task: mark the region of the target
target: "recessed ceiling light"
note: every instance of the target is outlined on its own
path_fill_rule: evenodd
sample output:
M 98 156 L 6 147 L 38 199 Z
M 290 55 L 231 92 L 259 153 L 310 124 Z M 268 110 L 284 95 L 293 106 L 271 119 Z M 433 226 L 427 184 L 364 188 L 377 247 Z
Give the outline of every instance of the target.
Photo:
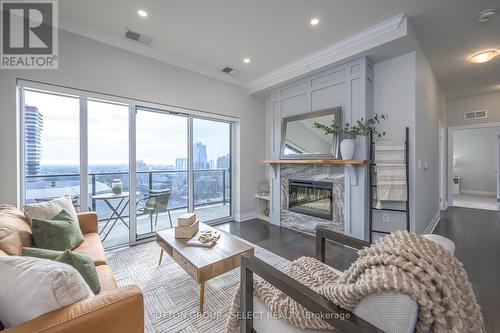
M 488 21 L 496 14 L 496 10 L 492 9 L 489 9 L 478 13 L 476 17 L 478 22 L 483 23 L 487 22 Z
M 137 11 L 137 14 L 142 17 L 146 17 L 148 16 L 147 12 L 141 9 Z
M 310 20 L 310 24 L 313 26 L 315 26 L 319 24 L 319 18 L 313 18 Z
M 245 58 L 244 57 L 243 62 L 247 64 L 251 62 L 250 58 Z
M 489 61 L 495 57 L 499 54 L 499 50 L 487 50 L 473 55 L 468 58 L 469 61 L 473 63 L 484 63 Z

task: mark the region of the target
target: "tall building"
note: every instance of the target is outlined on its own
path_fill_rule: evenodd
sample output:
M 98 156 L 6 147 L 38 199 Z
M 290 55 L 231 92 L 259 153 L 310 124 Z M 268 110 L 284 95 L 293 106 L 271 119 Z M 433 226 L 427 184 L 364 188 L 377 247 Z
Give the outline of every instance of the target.
M 208 167 L 207 159 L 206 146 L 200 142 L 196 142 L 193 146 L 193 168 L 196 169 L 207 169 Z
M 228 154 L 224 156 L 222 156 L 217 158 L 217 169 L 229 169 L 230 163 L 230 155 Z
M 188 162 L 187 158 L 177 158 L 175 162 L 175 169 L 178 170 L 187 170 L 188 168 Z
M 25 171 L 26 175 L 35 175 L 40 174 L 40 165 L 42 145 L 41 142 L 41 136 L 43 128 L 43 115 L 39 111 L 37 107 L 31 106 L 26 106 L 25 109 Z
M 215 169 L 215 163 L 213 159 L 212 158 L 209 162 L 209 169 Z

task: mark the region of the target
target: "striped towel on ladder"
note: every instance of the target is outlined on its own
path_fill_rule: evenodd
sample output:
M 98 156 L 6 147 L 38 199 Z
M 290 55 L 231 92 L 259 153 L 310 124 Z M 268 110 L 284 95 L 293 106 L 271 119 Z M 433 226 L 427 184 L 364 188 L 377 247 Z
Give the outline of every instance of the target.
M 376 191 L 377 203 L 376 208 L 382 208 L 382 201 L 404 201 L 408 200 L 407 193 L 406 165 L 405 162 L 405 147 L 404 143 L 391 141 L 377 141 L 375 144 L 375 153 L 377 192 Z

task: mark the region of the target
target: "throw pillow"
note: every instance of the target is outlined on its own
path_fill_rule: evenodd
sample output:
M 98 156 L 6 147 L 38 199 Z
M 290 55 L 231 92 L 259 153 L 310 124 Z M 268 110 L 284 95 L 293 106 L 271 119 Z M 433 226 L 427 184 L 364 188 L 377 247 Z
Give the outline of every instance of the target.
M 78 222 L 78 217 L 71 198 L 68 194 L 64 196 L 50 201 L 44 202 L 40 202 L 29 204 L 24 205 L 23 209 L 26 216 L 30 221 L 34 219 L 45 220 L 54 218 L 55 216 L 59 214 L 61 210 L 65 210 L 77 224 Z
M 83 243 L 84 238 L 79 226 L 78 222 L 75 222 L 70 215 L 64 209 L 61 212 L 51 219 L 43 220 L 45 219 L 32 219 L 32 232 L 34 247 L 53 250 L 64 251 L 68 249 L 74 249 Z
M 82 276 L 94 294 L 98 294 L 101 290 L 99 279 L 95 265 L 92 260 L 89 256 L 83 253 L 76 253 L 69 250 L 66 250 L 55 258 L 55 261 L 61 262 L 69 265 L 75 268 Z
M 82 276 L 94 294 L 98 294 L 101 290 L 99 279 L 95 265 L 90 257 L 86 254 L 73 252 L 69 250 L 63 251 L 58 251 L 36 248 L 22 248 L 22 256 L 26 256 L 39 258 L 53 260 L 67 264 L 75 268 Z
M 21 254 L 22 256 L 39 258 L 45 259 L 54 260 L 60 255 L 64 252 L 62 251 L 58 251 L 39 248 L 25 247 L 24 246 L 21 250 Z
M 46 313 L 57 310 L 93 296 L 92 292 L 80 274 L 71 266 L 58 262 L 45 259 L 17 256 L 0 256 L 0 304 L 0 320 L 6 328 L 11 327 L 40 316 Z

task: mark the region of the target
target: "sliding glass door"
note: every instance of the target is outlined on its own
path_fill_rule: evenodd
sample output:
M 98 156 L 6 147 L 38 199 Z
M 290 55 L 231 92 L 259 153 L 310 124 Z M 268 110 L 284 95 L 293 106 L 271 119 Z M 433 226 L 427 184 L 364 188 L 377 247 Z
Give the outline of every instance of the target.
M 193 166 L 193 191 L 194 209 L 200 221 L 204 222 L 216 220 L 231 216 L 231 125 L 230 123 L 198 118 L 193 118 L 192 124 L 193 142 L 192 146 Z
M 188 166 L 188 117 L 186 116 L 142 108 L 137 108 L 136 115 L 136 163 L 137 209 L 137 237 L 141 238 L 149 235 L 155 231 L 175 226 L 177 217 L 187 212 L 189 207 Z
M 22 121 L 22 196 L 25 203 L 42 202 L 70 194 L 76 211 L 95 211 L 99 218 L 99 234 L 106 248 L 126 245 L 153 236 L 156 231 L 176 226 L 178 217 L 187 212 L 196 212 L 199 222 L 211 223 L 232 219 L 232 122 L 186 113 L 137 106 L 133 100 L 119 99 L 101 99 L 96 93 L 89 96 L 82 92 L 65 89 L 54 92 L 20 86 L 20 117 Z
M 129 107 L 126 105 L 103 101 L 87 99 L 88 157 L 88 198 L 89 210 L 97 212 L 99 219 L 99 233 L 105 247 L 110 247 L 128 244 L 129 238 L 130 220 L 129 151 Z M 115 187 L 120 186 L 121 192 Z

